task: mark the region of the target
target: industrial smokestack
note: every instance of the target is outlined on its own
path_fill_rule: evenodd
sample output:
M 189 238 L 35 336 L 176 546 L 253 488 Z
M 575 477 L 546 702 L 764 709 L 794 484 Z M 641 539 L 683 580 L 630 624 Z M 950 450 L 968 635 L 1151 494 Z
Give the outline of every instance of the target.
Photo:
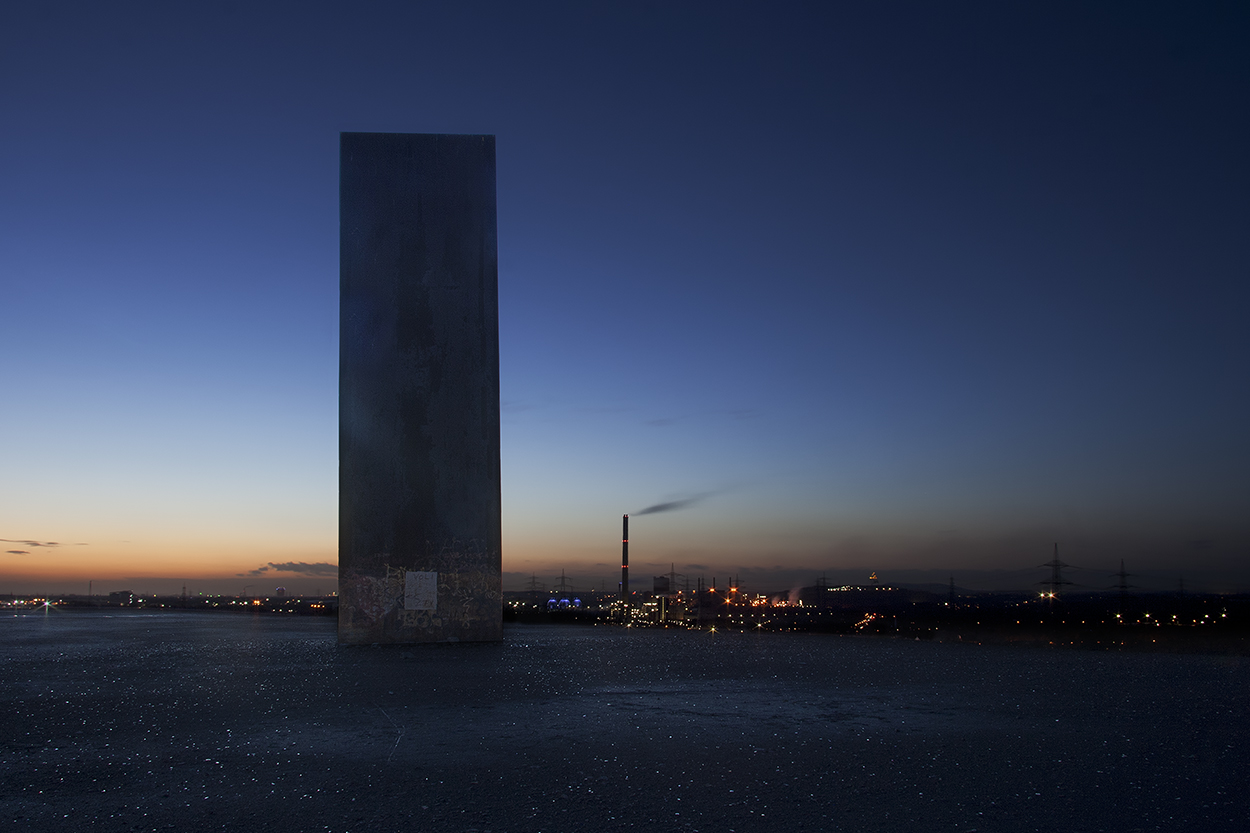
M 628 569 L 628 560 L 629 514 L 624 514 L 623 519 L 622 546 L 622 565 L 621 596 L 623 613 L 623 617 L 627 620 L 629 603 L 628 594 L 628 586 L 629 582 Z

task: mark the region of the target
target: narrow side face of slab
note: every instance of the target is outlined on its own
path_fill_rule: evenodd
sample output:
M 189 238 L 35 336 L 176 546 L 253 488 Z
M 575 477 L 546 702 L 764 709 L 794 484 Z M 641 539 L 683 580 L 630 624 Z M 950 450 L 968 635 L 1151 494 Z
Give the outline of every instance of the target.
M 344 643 L 463 641 L 496 640 L 502 638 L 497 277 L 494 136 L 346 133 L 341 136 L 340 229 L 341 305 L 340 387 L 339 642 Z

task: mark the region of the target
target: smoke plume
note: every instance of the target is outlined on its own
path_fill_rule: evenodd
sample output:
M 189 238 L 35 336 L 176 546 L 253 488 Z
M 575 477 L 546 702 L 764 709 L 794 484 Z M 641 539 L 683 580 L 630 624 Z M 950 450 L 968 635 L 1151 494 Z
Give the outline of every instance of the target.
M 674 511 L 683 509 L 700 502 L 714 493 L 704 493 L 689 498 L 665 502 L 653 505 L 633 514 L 634 516 Z

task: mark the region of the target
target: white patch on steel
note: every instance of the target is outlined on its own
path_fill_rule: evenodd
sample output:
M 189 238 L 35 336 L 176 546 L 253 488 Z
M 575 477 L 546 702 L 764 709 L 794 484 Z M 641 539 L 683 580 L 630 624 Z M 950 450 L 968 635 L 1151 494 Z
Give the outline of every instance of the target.
M 405 578 L 404 610 L 435 611 L 437 607 L 438 572 L 406 571 Z

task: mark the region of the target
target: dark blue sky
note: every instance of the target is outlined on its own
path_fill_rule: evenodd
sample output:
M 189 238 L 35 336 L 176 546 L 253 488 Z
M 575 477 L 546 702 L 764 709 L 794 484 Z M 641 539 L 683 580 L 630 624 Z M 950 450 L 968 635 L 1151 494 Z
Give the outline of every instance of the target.
M 1027 586 L 1057 540 L 1064 559 L 1096 571 L 1128 560 L 1162 588 L 1183 574 L 1215 586 L 1250 586 L 1249 310 L 1250 7 L 1240 3 L 1042 4 L 410 3 L 320 4 L 8 3 L 0 14 L 0 310 L 0 382 L 7 394 L 0 436 L 0 537 L 87 544 L 78 548 L 13 546 L 0 571 L 17 583 L 59 576 L 213 580 L 272 562 L 335 562 L 337 411 L 337 154 L 339 130 L 497 134 L 506 573 L 567 571 L 587 583 L 612 579 L 619 515 L 664 500 L 709 494 L 683 511 L 640 518 L 633 532 L 635 561 L 694 573 L 741 572 L 766 590 L 820 571 L 942 577 Z

